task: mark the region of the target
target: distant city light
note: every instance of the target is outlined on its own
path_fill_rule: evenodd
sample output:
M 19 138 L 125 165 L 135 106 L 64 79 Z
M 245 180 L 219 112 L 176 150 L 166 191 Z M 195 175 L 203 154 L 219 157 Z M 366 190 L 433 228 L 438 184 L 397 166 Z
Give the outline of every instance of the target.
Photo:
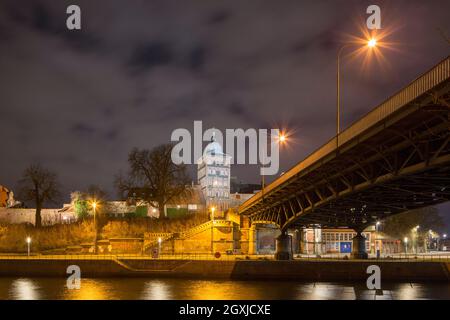
M 158 243 L 161 244 L 162 240 L 162 238 L 160 236 L 158 239 Z
M 406 237 L 405 236 L 404 241 L 405 244 L 408 243 L 408 238 Z
M 31 239 L 32 238 L 28 237 L 26 239 L 27 244 L 30 244 L 31 243 Z

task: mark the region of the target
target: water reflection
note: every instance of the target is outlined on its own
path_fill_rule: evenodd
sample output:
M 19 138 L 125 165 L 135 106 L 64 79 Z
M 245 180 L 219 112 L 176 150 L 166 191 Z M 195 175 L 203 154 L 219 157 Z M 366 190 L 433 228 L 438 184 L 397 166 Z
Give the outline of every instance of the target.
M 167 282 L 160 280 L 155 280 L 144 283 L 144 287 L 141 299 L 148 300 L 168 300 L 172 299 L 171 290 L 170 286 Z
M 150 279 L 134 278 L 82 279 L 80 289 L 69 290 L 66 285 L 66 280 L 61 278 L 0 278 L 0 299 L 24 299 L 29 300 L 44 299 L 95 300 L 118 299 L 179 300 L 183 299 L 192 300 L 207 300 L 211 299 L 228 300 L 236 299 L 243 300 L 249 299 L 260 300 L 284 299 L 307 300 L 325 300 L 329 299 L 344 300 L 363 299 L 376 300 L 436 299 L 450 299 L 450 287 L 447 283 L 414 284 L 416 283 L 383 284 L 383 290 L 374 291 L 368 290 L 364 283 L 311 283 L 287 281 L 244 281 L 210 280 L 162 279 Z
M 10 296 L 9 298 L 17 300 L 36 300 L 40 299 L 39 288 L 37 282 L 30 279 L 24 279 L 20 278 L 13 281 L 10 288 Z
M 81 289 L 68 289 L 66 284 L 64 287 L 63 299 L 70 300 L 97 300 L 118 299 L 118 297 L 115 297 L 115 291 L 112 285 L 107 282 L 99 280 L 93 279 L 86 279 L 81 281 Z

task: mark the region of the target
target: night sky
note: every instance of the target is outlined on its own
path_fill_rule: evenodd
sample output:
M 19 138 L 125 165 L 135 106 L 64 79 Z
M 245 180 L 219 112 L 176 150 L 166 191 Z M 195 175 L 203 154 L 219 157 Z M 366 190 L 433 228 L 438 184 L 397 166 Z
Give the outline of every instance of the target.
M 206 1 L 131 1 L 92 0 L 86 1 L 33 1 L 1 0 L 0 9 L 0 184 L 14 189 L 23 169 L 32 162 L 38 162 L 58 173 L 67 201 L 69 190 L 82 190 L 91 184 L 98 184 L 109 192 L 110 199 L 116 196 L 113 186 L 114 175 L 127 168 L 127 155 L 132 147 L 150 148 L 169 141 L 172 130 L 179 128 L 193 129 L 193 120 L 202 120 L 205 128 L 286 128 L 291 134 L 291 143 L 281 154 L 281 172 L 286 170 L 331 138 L 335 132 L 335 90 L 336 54 L 339 47 L 353 36 L 363 37 L 367 5 L 378 4 L 382 11 L 382 32 L 389 33 L 384 40 L 391 45 L 381 49 L 384 59 L 351 58 L 351 48 L 346 52 L 342 67 L 342 93 L 343 127 L 347 126 L 448 55 L 450 48 L 437 28 L 450 35 L 450 1 L 349 1 Z M 66 7 L 77 3 L 82 9 L 82 31 L 69 31 L 66 27 Z M 259 183 L 258 166 L 232 166 L 232 175 L 251 183 Z M 441 211 L 449 218 L 448 211 L 444 205 Z M 195 168 L 190 168 L 195 181 Z

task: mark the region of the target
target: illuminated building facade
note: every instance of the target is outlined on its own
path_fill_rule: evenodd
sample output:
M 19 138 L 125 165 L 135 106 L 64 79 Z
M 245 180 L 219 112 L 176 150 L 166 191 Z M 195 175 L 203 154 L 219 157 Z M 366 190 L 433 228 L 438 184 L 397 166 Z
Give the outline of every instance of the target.
M 207 206 L 215 206 L 220 212 L 228 208 L 230 196 L 230 163 L 231 157 L 223 153 L 222 146 L 217 142 L 213 140 L 206 147 L 202 156 L 198 161 L 198 184 L 200 185 L 206 201 Z

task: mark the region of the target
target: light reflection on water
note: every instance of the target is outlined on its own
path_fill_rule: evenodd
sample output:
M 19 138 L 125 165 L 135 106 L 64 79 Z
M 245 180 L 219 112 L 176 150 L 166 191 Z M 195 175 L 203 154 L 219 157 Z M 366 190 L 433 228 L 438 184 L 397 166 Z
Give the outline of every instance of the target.
M 0 278 L 0 299 L 24 299 L 28 300 L 49 299 L 83 300 L 128 299 L 166 300 L 170 299 L 207 300 L 213 299 L 224 300 L 236 299 L 241 300 L 251 299 L 258 300 L 288 299 L 307 300 L 325 300 L 332 299 L 343 300 L 366 299 L 394 300 L 417 299 L 450 299 L 450 285 L 439 283 L 418 284 L 402 283 L 392 283 L 383 285 L 383 290 L 375 291 L 367 290 L 364 283 L 311 283 L 287 281 L 242 281 L 208 280 L 164 279 L 122 278 L 82 279 L 80 290 L 69 290 L 66 286 L 66 280 L 59 278 Z

